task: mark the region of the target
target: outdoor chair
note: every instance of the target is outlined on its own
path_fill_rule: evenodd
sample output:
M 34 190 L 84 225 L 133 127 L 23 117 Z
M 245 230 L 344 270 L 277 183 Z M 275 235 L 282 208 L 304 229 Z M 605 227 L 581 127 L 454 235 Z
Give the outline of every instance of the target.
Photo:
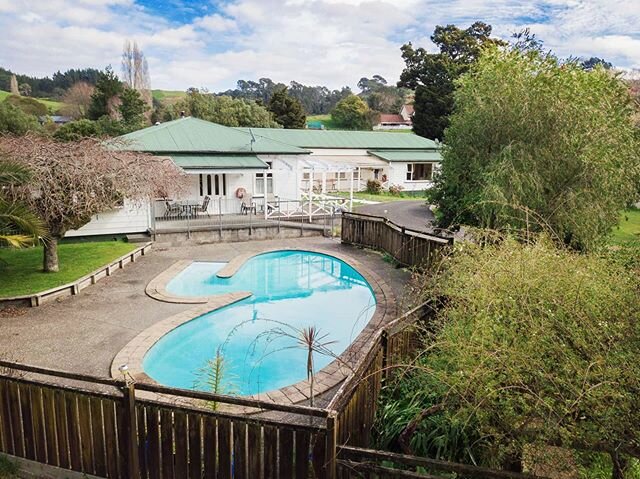
M 241 214 L 245 215 L 250 213 L 251 211 L 255 216 L 256 212 L 256 207 L 254 203 L 251 195 L 247 194 L 245 194 L 242 199 L 241 202 Z
M 167 199 L 165 202 L 165 209 L 164 218 L 175 217 L 179 216 L 182 212 L 181 207 L 179 204 L 175 203 L 170 203 Z
M 204 213 L 209 217 L 211 216 L 210 215 L 208 211 L 208 206 L 210 202 L 211 198 L 207 194 L 204 198 L 202 205 L 197 205 L 193 206 L 192 212 L 193 216 L 197 216 L 200 213 Z

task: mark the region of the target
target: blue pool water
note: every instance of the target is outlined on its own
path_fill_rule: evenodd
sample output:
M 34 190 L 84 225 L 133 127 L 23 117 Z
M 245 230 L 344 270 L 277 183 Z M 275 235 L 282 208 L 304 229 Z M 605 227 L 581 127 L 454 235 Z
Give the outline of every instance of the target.
M 223 378 L 226 390 L 238 394 L 254 394 L 279 388 L 306 379 L 306 351 L 297 344 L 298 331 L 313 325 L 326 335 L 325 341 L 334 341 L 328 347 L 335 356 L 341 354 L 368 323 L 375 311 L 375 298 L 369 285 L 360 273 L 339 259 L 316 253 L 300 251 L 278 251 L 252 257 L 232 278 L 219 278 L 215 275 L 226 263 L 195 262 L 168 283 L 167 289 L 170 293 L 182 296 L 203 296 L 248 290 L 254 294 L 249 298 L 199 317 L 169 332 L 150 349 L 143 360 L 144 371 L 159 383 L 173 387 L 207 389 L 199 383 L 199 370 L 220 351 L 227 368 Z M 315 372 L 328 364 L 334 359 L 326 354 L 314 353 Z

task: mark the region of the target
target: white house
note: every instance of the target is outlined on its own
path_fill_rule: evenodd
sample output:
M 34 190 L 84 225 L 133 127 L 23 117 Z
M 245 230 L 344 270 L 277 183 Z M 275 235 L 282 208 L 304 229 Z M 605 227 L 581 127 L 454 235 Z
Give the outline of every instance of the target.
M 385 189 L 395 185 L 409 192 L 428 189 L 441 160 L 437 143 L 416 135 L 380 132 L 251 128 L 231 128 L 191 117 L 187 117 L 146 128 L 120 137 L 126 148 L 169 158 L 190 176 L 190 186 L 183 198 L 167 199 L 150 204 L 137 204 L 126 201 L 121 209 L 97 215 L 90 223 L 76 231 L 69 232 L 68 236 L 135 233 L 152 229 L 155 218 L 163 218 L 170 210 L 172 202 L 185 202 L 206 207 L 204 214 L 239 214 L 250 197 L 257 214 L 269 210 L 269 202 L 294 202 L 315 195 L 325 196 L 337 191 L 364 191 L 368 180 L 378 179 Z

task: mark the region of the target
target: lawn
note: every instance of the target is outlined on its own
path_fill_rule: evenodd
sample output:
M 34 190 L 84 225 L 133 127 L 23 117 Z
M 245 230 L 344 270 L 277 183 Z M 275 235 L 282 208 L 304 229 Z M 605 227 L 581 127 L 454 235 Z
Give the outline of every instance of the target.
M 320 122 L 324 127 L 326 129 L 339 129 L 334 123 L 332 118 L 330 114 L 323 115 L 315 115 L 307 116 L 307 124 L 316 122 Z
M 71 282 L 126 254 L 140 245 L 118 241 L 63 243 L 59 245 L 60 272 L 54 273 L 43 273 L 42 268 L 43 251 L 41 247 L 22 249 L 0 249 L 0 297 L 23 295 L 29 294 L 45 290 Z
M 379 194 L 373 194 L 365 192 L 354 192 L 353 195 L 354 199 L 358 199 L 377 202 L 389 202 L 407 200 L 425 200 L 424 193 L 425 192 L 420 191 L 413 193 L 403 192 L 399 195 L 393 195 L 387 192 L 383 192 Z M 334 192 L 336 193 L 331 193 L 331 195 L 349 198 L 349 192 Z
M 186 96 L 186 91 L 162 90 L 156 89 L 152 91 L 152 96 L 155 100 L 167 102 L 171 103 L 176 101 Z
M 611 242 L 614 244 L 622 244 L 634 241 L 640 241 L 640 209 L 630 209 L 632 210 L 627 210 L 622 213 L 619 225 L 613 229 L 612 233 Z

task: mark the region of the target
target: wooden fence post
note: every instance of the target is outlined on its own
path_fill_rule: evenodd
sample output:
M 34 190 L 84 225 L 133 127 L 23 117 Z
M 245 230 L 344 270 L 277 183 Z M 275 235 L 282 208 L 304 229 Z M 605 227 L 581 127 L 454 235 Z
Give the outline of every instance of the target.
M 389 355 L 388 347 L 389 335 L 387 330 L 383 329 L 381 333 L 382 360 L 382 381 L 388 377 L 388 371 L 387 369 L 389 361 L 388 360 L 388 353 Z
M 325 463 L 326 479 L 336 479 L 337 475 L 337 426 L 338 428 L 337 419 L 337 415 L 335 411 L 330 411 L 326 423 L 327 427 L 326 436 L 326 456 Z
M 126 446 L 126 451 L 127 463 L 128 477 L 132 479 L 140 479 L 140 472 L 138 450 L 138 440 L 135 401 L 135 387 L 132 380 L 122 388 L 123 396 L 123 410 L 125 431 L 122 432 Z

